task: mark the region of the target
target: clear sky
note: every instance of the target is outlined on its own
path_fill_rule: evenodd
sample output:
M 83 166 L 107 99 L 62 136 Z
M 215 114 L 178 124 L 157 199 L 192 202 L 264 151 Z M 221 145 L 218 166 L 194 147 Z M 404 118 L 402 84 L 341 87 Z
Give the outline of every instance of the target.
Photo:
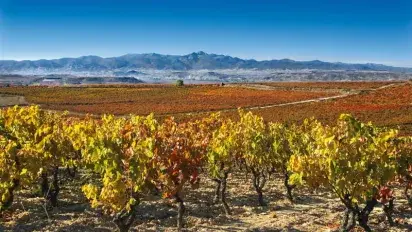
M 65 57 L 76 57 L 84 55 L 96 55 L 107 57 L 133 53 L 186 54 L 196 51 L 229 55 L 245 58 L 253 58 L 258 60 L 288 58 L 298 60 L 315 60 L 354 62 L 371 62 L 412 67 L 412 0 L 371 1 L 357 0 L 300 1 L 286 0 L 281 1 L 241 0 L 162 1 L 156 0 L 135 1 L 126 0 L 0 0 L 0 59 L 45 59 Z

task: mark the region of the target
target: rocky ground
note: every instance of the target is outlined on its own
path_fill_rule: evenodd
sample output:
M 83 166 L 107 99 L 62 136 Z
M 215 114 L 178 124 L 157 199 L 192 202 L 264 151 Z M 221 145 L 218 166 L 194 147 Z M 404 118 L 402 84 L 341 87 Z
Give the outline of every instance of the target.
M 267 184 L 264 195 L 267 206 L 263 207 L 257 206 L 257 198 L 250 182 L 250 178 L 243 175 L 232 175 L 228 181 L 228 200 L 234 215 L 226 216 L 221 205 L 213 203 L 214 182 L 204 178 L 200 188 L 195 190 L 187 189 L 184 197 L 187 210 L 185 216 L 186 231 L 336 231 L 339 226 L 340 218 L 344 208 L 338 199 L 329 193 L 323 192 L 311 193 L 304 189 L 298 189 L 295 193 L 298 198 L 295 204 L 289 203 L 284 194 L 284 189 L 280 178 L 273 178 Z M 60 199 L 60 206 L 46 213 L 42 198 L 33 196 L 30 192 L 18 194 L 12 207 L 13 213 L 6 213 L 1 220 L 0 231 L 93 231 L 114 231 L 115 227 L 110 218 L 106 217 L 90 207 L 80 192 L 79 184 L 75 182 L 68 182 L 62 189 Z M 172 200 L 162 199 L 156 195 L 144 199 L 139 207 L 138 219 L 133 226 L 132 231 L 175 231 L 176 217 L 176 205 Z M 412 209 L 408 207 L 400 189 L 395 192 L 396 197 L 394 218 L 397 223 L 396 227 L 389 227 L 381 206 L 377 206 L 372 213 L 369 223 L 374 231 L 412 231 Z M 363 231 L 359 227 L 355 231 Z

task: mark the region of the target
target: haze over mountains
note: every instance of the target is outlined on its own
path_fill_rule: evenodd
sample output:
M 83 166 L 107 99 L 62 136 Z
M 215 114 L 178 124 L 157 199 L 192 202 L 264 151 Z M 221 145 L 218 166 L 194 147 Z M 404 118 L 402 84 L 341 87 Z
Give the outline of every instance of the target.
M 371 63 L 363 64 L 335 63 L 316 60 L 310 61 L 296 61 L 288 59 L 258 61 L 251 59 L 247 60 L 224 55 L 210 54 L 203 52 L 197 52 L 186 55 L 164 55 L 152 53 L 148 54 L 129 54 L 117 57 L 104 58 L 96 56 L 85 56 L 77 58 L 66 58 L 49 60 L 21 61 L 4 60 L 0 62 L 0 82 L 9 83 L 15 83 L 26 84 L 34 84 L 43 78 L 59 78 L 61 83 L 84 83 L 72 78 L 90 77 L 86 80 L 95 80 L 95 77 L 99 77 L 99 83 L 111 78 L 123 78 L 122 81 L 134 83 L 134 79 L 147 82 L 166 82 L 181 79 L 189 81 L 235 82 L 262 81 L 329 81 L 352 80 L 404 80 L 412 78 L 412 68 L 395 67 Z
M 46 72 L 64 72 L 107 71 L 133 69 L 173 70 L 198 70 L 207 69 L 211 70 L 226 69 L 256 69 L 260 70 L 271 69 L 278 69 L 299 70 L 306 69 L 329 70 L 373 71 L 406 72 L 412 72 L 412 68 L 395 67 L 378 64 L 369 63 L 365 64 L 353 64 L 337 62 L 333 63 L 316 60 L 310 61 L 296 61 L 288 59 L 256 61 L 252 59 L 248 60 L 238 58 L 225 55 L 209 54 L 202 52 L 198 52 L 185 55 L 163 55 L 154 53 L 148 54 L 129 54 L 117 57 L 104 58 L 97 56 L 85 56 L 77 58 L 65 58 L 49 60 L 42 60 L 28 61 L 30 60 L 18 61 L 6 60 L 0 61 L 0 73 L 38 72 L 42 70 Z

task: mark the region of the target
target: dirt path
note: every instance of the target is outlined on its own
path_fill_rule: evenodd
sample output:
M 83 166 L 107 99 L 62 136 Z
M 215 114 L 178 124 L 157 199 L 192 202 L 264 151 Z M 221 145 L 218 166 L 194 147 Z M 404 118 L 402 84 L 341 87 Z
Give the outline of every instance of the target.
M 17 105 L 28 105 L 28 102 L 26 101 L 24 96 L 13 95 L 5 94 L 0 94 L 0 107 L 7 107 Z

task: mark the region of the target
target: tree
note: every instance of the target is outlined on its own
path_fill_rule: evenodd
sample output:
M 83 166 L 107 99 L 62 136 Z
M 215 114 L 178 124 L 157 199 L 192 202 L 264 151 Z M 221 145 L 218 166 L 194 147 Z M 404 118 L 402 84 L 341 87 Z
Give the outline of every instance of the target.
M 217 184 L 215 194 L 215 202 L 220 200 L 224 208 L 226 214 L 231 214 L 230 208 L 226 201 L 226 194 L 227 180 L 228 176 L 234 167 L 237 158 L 241 155 L 240 144 L 241 144 L 239 131 L 237 128 L 236 123 L 230 120 L 224 120 L 219 128 L 214 131 L 213 136 L 209 144 L 208 152 L 207 156 L 208 160 L 208 168 L 209 174 L 212 178 Z
M 179 87 L 184 86 L 184 81 L 180 79 L 178 80 L 176 80 L 175 84 L 177 84 L 175 85 Z
M 198 187 L 200 179 L 199 174 L 204 163 L 204 159 L 207 152 L 208 142 L 201 125 L 200 121 L 190 122 L 178 124 L 172 117 L 165 120 L 159 129 L 155 137 L 155 141 L 153 165 L 156 169 L 156 175 L 153 175 L 153 181 L 163 193 L 163 197 L 168 198 L 174 198 L 178 204 L 178 212 L 177 227 L 180 232 L 183 227 L 183 216 L 185 209 L 183 195 L 183 188 L 186 183 L 190 183 L 191 187 Z
M 2 195 L 2 203 L 0 208 L 4 209 L 11 205 L 13 198 L 13 192 L 20 187 L 31 187 L 41 175 L 44 175 L 50 167 L 57 169 L 64 159 L 61 155 L 60 149 L 67 144 L 63 144 L 58 135 L 61 131 L 61 115 L 59 114 L 41 111 L 38 106 L 24 107 L 19 107 L 15 107 L 6 109 L 1 111 L 0 119 L 1 125 L 1 146 L 2 154 L 0 158 L 3 165 L 8 165 L 1 174 L 0 186 Z M 44 184 L 44 188 L 50 187 L 48 192 L 44 195 L 46 199 L 50 200 L 53 206 L 57 206 L 57 196 L 59 192 L 57 173 L 54 173 L 52 187 Z
M 242 155 L 241 161 L 246 170 L 252 174 L 252 183 L 258 195 L 258 201 L 260 206 L 266 205 L 263 199 L 263 189 L 267 180 L 274 170 L 271 165 L 271 160 L 270 151 L 271 147 L 269 133 L 268 129 L 262 118 L 249 112 L 245 113 L 241 110 L 239 110 L 240 120 L 237 126 L 240 128 L 241 149 Z
M 6 138 L 2 135 L 0 138 L 0 201 L 0 212 L 8 208 L 12 205 L 14 198 L 14 192 L 20 185 L 20 179 L 27 173 L 21 167 L 18 156 L 19 145 L 15 142 Z
M 291 177 L 292 182 L 301 184 L 306 183 L 309 187 L 316 188 L 322 186 L 327 188 L 335 193 L 346 207 L 346 211 L 342 221 L 341 228 L 342 231 L 349 231 L 355 226 L 356 222 L 367 231 L 372 231 L 367 223 L 369 215 L 378 202 L 380 191 L 394 176 L 396 167 L 395 150 L 391 142 L 397 135 L 397 131 L 386 129 L 379 129 L 370 124 L 365 124 L 358 121 L 350 115 L 344 114 L 339 117 L 337 126 L 333 128 L 316 125 L 307 136 L 316 138 L 308 144 L 308 148 L 311 152 L 307 154 L 292 155 L 290 163 L 290 168 L 294 173 Z M 366 205 L 361 208 L 361 204 Z
M 81 188 L 86 196 L 91 202 L 92 208 L 100 208 L 107 214 L 113 216 L 113 221 L 121 232 L 128 231 L 136 217 L 136 210 L 140 200 L 139 194 L 145 186 L 151 168 L 150 163 L 153 157 L 154 137 L 158 126 L 152 115 L 145 117 L 135 116 L 131 116 L 130 121 L 123 118 L 116 119 L 113 115 L 104 116 L 99 122 L 89 118 L 74 125 L 70 133 L 76 148 L 81 150 L 83 166 L 87 169 L 98 174 L 101 178 L 96 181 L 91 180 Z
M 81 158 L 78 152 L 74 148 L 65 130 L 70 127 L 70 120 L 65 119 L 65 114 L 50 112 L 44 112 L 42 119 L 44 123 L 39 127 L 36 136 L 37 142 L 32 145 L 33 150 L 31 151 L 38 154 L 41 159 L 41 164 L 42 168 L 41 173 L 41 191 L 43 196 L 50 202 L 53 207 L 57 207 L 57 198 L 60 191 L 60 186 L 61 178 L 59 178 L 59 169 L 65 167 L 70 171 L 70 167 L 75 167 Z M 74 170 L 68 173 L 73 176 L 75 171 Z M 51 183 L 49 183 L 49 175 L 51 175 L 52 179 Z
M 405 188 L 404 193 L 408 201 L 409 206 L 412 207 L 412 196 L 409 192 L 412 188 L 412 137 L 401 137 L 394 140 L 397 147 L 397 158 L 396 156 L 397 164 L 397 175 L 396 180 L 404 184 Z
M 287 197 L 291 203 L 293 200 L 292 191 L 296 185 L 290 184 L 289 181 L 289 177 L 291 173 L 289 169 L 288 171 L 289 161 L 292 154 L 292 148 L 299 138 L 295 132 L 296 130 L 294 125 L 290 127 L 286 125 L 279 123 L 270 123 L 269 125 L 271 141 L 271 158 L 274 169 L 280 171 L 284 177 L 284 185 L 287 191 Z

